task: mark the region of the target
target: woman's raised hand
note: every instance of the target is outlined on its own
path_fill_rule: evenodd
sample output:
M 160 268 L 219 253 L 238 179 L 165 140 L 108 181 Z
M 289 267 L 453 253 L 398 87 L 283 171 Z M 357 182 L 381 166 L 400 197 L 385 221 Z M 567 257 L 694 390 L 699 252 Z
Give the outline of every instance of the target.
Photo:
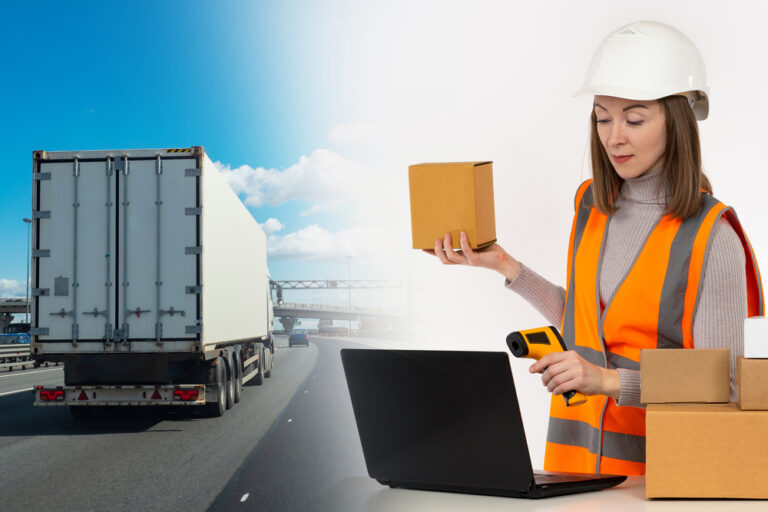
M 479 267 L 497 271 L 511 281 L 515 279 L 522 269 L 521 264 L 513 258 L 499 245 L 494 243 L 487 247 L 476 251 L 471 249 L 466 232 L 462 231 L 460 237 L 461 250 L 454 251 L 452 247 L 452 240 L 450 234 L 446 232 L 443 239 L 435 239 L 435 250 L 424 250 L 424 252 L 437 256 L 442 263 L 448 265 L 460 264 Z

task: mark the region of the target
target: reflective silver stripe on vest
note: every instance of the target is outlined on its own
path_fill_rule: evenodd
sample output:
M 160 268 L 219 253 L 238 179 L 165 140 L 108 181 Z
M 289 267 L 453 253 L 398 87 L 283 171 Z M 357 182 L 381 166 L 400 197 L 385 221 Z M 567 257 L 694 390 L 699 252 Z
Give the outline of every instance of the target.
M 547 435 L 547 442 L 586 448 L 590 453 L 598 454 L 600 443 L 600 430 L 595 428 L 584 422 L 551 417 Z M 603 431 L 603 443 L 602 456 L 633 462 L 645 463 L 645 437 L 608 431 Z
M 578 354 L 584 359 L 593 364 L 604 368 L 604 357 L 602 351 L 598 351 L 591 348 L 578 345 L 573 346 L 569 346 L 568 348 L 575 351 Z
M 634 370 L 640 370 L 640 363 L 629 358 L 620 355 L 615 353 L 607 352 L 608 364 L 608 368 L 614 369 L 618 368 L 622 368 Z
M 707 215 L 719 203 L 714 197 L 705 193 L 702 197 L 702 204 L 698 213 L 682 222 L 676 234 L 671 246 L 660 302 L 657 332 L 657 348 L 683 348 L 683 316 L 685 304 L 685 295 L 689 277 L 689 269 L 693 246 L 697 234 Z
M 639 362 L 633 360 L 615 353 L 607 352 L 608 365 L 607 367 L 612 369 L 619 368 L 623 368 L 635 370 L 639 370 L 640 368 Z M 595 365 L 605 367 L 603 352 L 587 347 L 576 345 L 575 347 L 571 347 L 571 349 L 578 353 L 582 358 Z
M 628 461 L 640 463 L 645 463 L 645 437 L 622 433 L 604 431 L 603 456 Z
M 579 245 L 594 203 L 592 192 L 592 184 L 590 183 L 585 190 L 580 203 L 577 207 L 577 216 L 575 228 L 573 247 L 570 257 L 570 281 L 568 285 L 568 291 L 561 334 L 566 345 L 569 349 L 575 348 L 575 328 L 574 305 L 575 281 L 575 259 Z M 600 364 L 602 367 L 602 355 Z

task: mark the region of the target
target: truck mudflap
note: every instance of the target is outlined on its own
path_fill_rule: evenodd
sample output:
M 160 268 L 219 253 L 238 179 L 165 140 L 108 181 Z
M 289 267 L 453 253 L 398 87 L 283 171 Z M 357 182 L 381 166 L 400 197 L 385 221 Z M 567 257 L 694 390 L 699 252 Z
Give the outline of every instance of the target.
M 154 406 L 158 405 L 187 406 L 205 405 L 206 401 L 206 385 L 192 385 L 102 385 L 86 386 L 35 386 L 35 406 Z

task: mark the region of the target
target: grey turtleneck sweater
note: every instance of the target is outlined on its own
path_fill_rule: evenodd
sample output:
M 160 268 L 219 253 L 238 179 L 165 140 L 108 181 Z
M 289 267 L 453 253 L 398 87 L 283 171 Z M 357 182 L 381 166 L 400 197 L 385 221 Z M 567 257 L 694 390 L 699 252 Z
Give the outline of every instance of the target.
M 735 381 L 737 356 L 743 355 L 743 340 L 744 320 L 747 316 L 745 256 L 739 237 L 727 221 L 721 218 L 715 226 L 710 248 L 703 267 L 703 282 L 693 328 L 694 344 L 696 348 L 729 348 L 731 356 L 731 401 L 736 400 L 737 390 Z M 608 224 L 599 283 L 600 295 L 604 303 L 612 296 L 629 270 L 649 233 L 664 213 L 665 198 L 661 189 L 661 170 L 653 173 L 624 181 L 616 202 L 618 209 Z M 505 285 L 522 296 L 553 325 L 561 326 L 566 292 L 524 265 L 521 272 L 513 282 L 505 281 Z M 621 388 L 617 405 L 640 407 L 640 371 L 618 368 Z

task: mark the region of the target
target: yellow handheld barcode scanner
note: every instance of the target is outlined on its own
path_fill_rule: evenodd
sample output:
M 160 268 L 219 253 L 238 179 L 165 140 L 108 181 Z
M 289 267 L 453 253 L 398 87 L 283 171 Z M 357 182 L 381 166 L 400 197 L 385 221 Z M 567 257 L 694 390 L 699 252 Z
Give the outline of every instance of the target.
M 566 351 L 567 348 L 560 334 L 555 327 L 551 326 L 512 332 L 506 338 L 507 343 L 513 355 L 519 358 L 531 358 L 537 360 L 550 353 L 560 351 Z M 579 405 L 586 402 L 586 396 L 578 391 L 573 390 L 563 393 L 563 397 L 567 406 Z

